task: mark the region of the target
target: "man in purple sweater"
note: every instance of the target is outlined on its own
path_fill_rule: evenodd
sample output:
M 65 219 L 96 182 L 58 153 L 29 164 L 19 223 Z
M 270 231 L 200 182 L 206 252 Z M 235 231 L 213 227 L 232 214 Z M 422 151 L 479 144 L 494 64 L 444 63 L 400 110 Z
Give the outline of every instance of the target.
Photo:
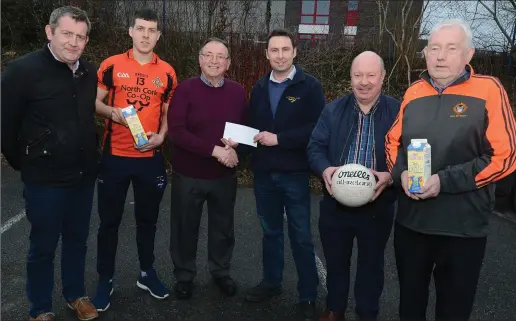
M 193 280 L 196 274 L 196 258 L 199 228 L 204 202 L 208 204 L 208 258 L 209 268 L 215 282 L 226 296 L 233 296 L 236 292 L 236 286 L 230 275 L 230 265 L 234 244 L 234 206 L 236 197 L 237 181 L 235 167 L 239 161 L 234 148 L 225 147 L 221 142 L 226 122 L 244 123 L 247 104 L 245 90 L 241 85 L 223 77 L 230 65 L 230 55 L 227 43 L 219 38 L 209 38 L 202 47 L 198 56 L 202 75 L 186 80 L 177 86 L 168 115 L 169 136 L 172 146 L 171 211 L 171 230 L 170 251 L 174 266 L 174 273 L 177 283 L 175 289 L 178 299 L 189 299 L 192 294 Z

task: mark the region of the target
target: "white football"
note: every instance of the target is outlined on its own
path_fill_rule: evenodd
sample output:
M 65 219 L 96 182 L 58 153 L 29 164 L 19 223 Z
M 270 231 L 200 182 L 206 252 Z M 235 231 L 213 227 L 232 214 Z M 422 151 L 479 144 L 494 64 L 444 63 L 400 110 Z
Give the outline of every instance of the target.
M 332 186 L 331 186 L 334 198 L 340 203 L 349 207 L 359 207 L 369 202 L 372 198 L 374 194 L 374 190 L 376 183 L 376 178 L 370 170 L 364 166 L 359 164 L 346 164 L 336 170 L 332 178 Z

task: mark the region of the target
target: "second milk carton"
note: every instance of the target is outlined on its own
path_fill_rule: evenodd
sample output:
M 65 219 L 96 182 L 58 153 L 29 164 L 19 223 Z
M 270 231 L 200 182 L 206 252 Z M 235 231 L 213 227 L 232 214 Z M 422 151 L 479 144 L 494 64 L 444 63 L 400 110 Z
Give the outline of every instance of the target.
M 411 143 L 408 147 L 407 151 L 408 163 L 408 189 L 410 193 L 420 193 L 425 183 L 431 176 L 431 146 L 428 144 L 427 139 L 411 139 Z

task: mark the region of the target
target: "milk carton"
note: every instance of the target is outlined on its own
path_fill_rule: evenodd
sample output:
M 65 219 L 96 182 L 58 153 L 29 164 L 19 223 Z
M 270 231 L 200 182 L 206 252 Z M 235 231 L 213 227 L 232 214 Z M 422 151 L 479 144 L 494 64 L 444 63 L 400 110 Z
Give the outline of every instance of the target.
M 148 138 L 143 128 L 138 116 L 136 109 L 131 105 L 122 109 L 122 112 L 125 119 L 133 136 L 136 146 L 140 147 L 148 143 Z
M 407 153 L 408 159 L 408 188 L 410 193 L 420 193 L 420 190 L 431 176 L 431 146 L 428 144 L 427 139 L 411 139 L 411 143 L 408 147 Z

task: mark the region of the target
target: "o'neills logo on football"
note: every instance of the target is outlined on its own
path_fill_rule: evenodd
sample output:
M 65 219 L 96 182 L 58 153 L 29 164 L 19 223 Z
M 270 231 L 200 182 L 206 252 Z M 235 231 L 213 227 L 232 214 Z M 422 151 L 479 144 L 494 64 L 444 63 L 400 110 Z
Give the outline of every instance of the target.
M 370 178 L 370 176 L 367 172 L 358 170 L 356 171 L 343 171 L 339 172 L 338 177 L 339 178 L 345 178 L 343 177 L 350 178 L 361 178 L 367 180 L 371 179 Z

